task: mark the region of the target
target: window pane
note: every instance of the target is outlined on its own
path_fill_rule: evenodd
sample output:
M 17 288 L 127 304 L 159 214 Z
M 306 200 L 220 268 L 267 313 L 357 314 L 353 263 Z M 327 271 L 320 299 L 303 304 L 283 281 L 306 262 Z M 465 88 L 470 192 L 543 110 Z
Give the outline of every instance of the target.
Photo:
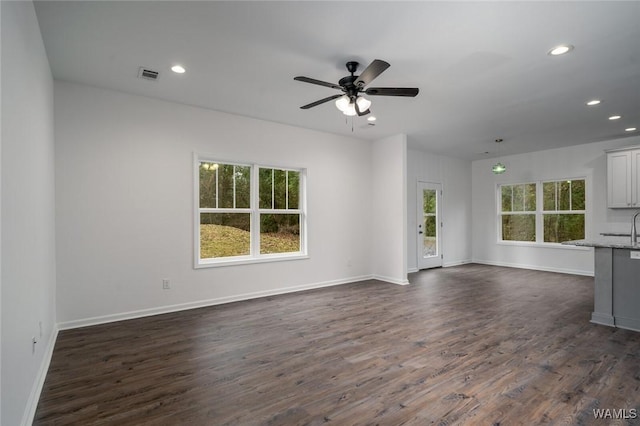
M 272 169 L 259 168 L 259 208 L 264 209 L 272 209 L 272 186 L 273 182 L 272 175 Z
M 523 185 L 514 185 L 513 188 L 513 211 L 524 211 L 524 200 L 525 194 Z
M 436 190 L 425 189 L 423 192 L 423 210 L 425 214 L 436 214 Z
M 570 210 L 570 187 L 571 185 L 569 181 L 559 181 L 558 184 L 558 210 Z
M 585 180 L 573 180 L 571 184 L 572 204 L 572 210 L 585 210 Z
M 296 214 L 262 214 L 260 217 L 260 254 L 300 252 L 300 215 Z
M 502 211 L 505 212 L 511 212 L 512 210 L 512 188 L 514 188 L 510 185 L 506 185 L 501 187 Z
M 536 184 L 524 184 L 525 204 L 525 211 L 532 211 L 532 212 L 536 211 Z
M 200 198 L 199 202 L 200 208 L 216 208 L 216 176 L 218 165 L 213 163 L 205 162 L 200 162 L 199 171 L 199 194 Z
M 234 166 L 222 164 L 217 168 L 218 174 L 218 203 L 217 208 L 233 208 L 233 196 Z
M 246 255 L 250 255 L 250 219 L 251 215 L 248 213 L 200 213 L 200 259 L 228 257 Z
M 502 220 L 502 240 L 507 241 L 536 241 L 535 228 L 535 214 L 529 214 L 511 215 L 507 214 L 501 216 Z
M 299 209 L 300 179 L 300 172 L 294 171 L 288 171 L 288 185 L 289 209 Z
M 423 252 L 423 256 L 428 257 L 437 255 L 437 238 L 436 215 L 429 215 L 424 217 L 424 229 Z
M 556 182 L 544 182 L 543 185 L 543 210 L 548 211 L 556 211 Z
M 548 214 L 543 215 L 544 225 L 544 242 L 552 242 L 559 243 L 564 241 L 582 239 L 585 237 L 584 214 Z
M 250 208 L 251 193 L 250 192 L 250 183 L 251 175 L 250 170 L 252 169 L 248 166 L 236 166 L 235 171 L 235 181 L 236 191 L 235 195 L 236 199 L 236 208 Z
M 274 169 L 273 175 L 274 193 L 274 209 L 287 209 L 287 192 L 286 175 L 286 171 L 282 170 Z

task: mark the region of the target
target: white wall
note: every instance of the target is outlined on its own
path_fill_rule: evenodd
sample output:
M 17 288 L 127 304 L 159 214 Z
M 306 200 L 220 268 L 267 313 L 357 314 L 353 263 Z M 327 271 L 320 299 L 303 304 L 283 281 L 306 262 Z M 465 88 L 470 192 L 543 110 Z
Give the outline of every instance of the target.
M 70 327 L 293 290 L 370 278 L 372 148 L 369 142 L 121 93 L 61 82 L 55 82 L 58 287 L 58 316 L 61 328 Z M 193 270 L 193 172 L 192 155 L 194 151 L 213 154 L 223 159 L 308 168 L 308 259 Z M 162 290 L 162 278 L 171 279 L 171 290 Z
M 451 266 L 471 262 L 471 162 L 417 150 L 409 150 L 407 171 L 408 229 L 407 249 L 408 253 L 407 263 L 409 272 L 415 272 L 417 268 L 417 182 L 421 181 L 442 184 L 443 191 L 442 204 L 442 213 L 443 225 L 442 234 L 443 266 Z
M 2 58 L 2 92 L 1 219 L 2 287 L 1 330 L 2 350 L 1 360 L 2 392 L 2 425 L 30 424 L 49 359 L 56 331 L 55 298 L 54 142 L 53 115 L 53 83 L 32 2 L 2 2 L 1 4 Z M 32 352 L 32 336 L 39 340 Z M 42 321 L 42 336 L 38 323 Z
M 507 172 L 502 175 L 494 175 L 490 170 L 496 159 L 474 161 L 472 165 L 473 189 L 473 262 L 502 265 L 589 275 L 593 274 L 594 261 L 592 249 L 532 247 L 497 243 L 496 194 L 496 184 L 501 183 L 518 183 L 542 180 L 587 177 L 587 237 L 598 237 L 600 232 L 629 232 L 632 211 L 624 209 L 620 210 L 606 209 L 606 160 L 605 149 L 640 144 L 640 136 L 518 155 L 501 157 L 500 161 L 507 166 Z
M 398 284 L 408 284 L 406 262 L 406 211 L 407 207 L 406 196 L 406 170 L 407 140 L 406 135 L 401 134 L 373 142 L 373 167 L 372 194 L 369 203 L 373 224 L 369 231 L 373 238 L 371 250 L 373 274 L 378 279 Z

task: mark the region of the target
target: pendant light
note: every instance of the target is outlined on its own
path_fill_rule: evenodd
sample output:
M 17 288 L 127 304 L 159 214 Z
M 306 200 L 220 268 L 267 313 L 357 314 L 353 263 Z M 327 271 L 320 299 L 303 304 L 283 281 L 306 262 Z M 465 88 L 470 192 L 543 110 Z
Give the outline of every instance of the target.
M 502 163 L 499 161 L 494 165 L 492 167 L 492 172 L 497 175 L 502 174 L 506 172 L 506 166 Z M 499 144 L 504 141 L 503 140 L 502 138 L 495 139 L 495 141 L 498 145 Z M 500 149 L 496 149 L 497 154 L 499 150 Z

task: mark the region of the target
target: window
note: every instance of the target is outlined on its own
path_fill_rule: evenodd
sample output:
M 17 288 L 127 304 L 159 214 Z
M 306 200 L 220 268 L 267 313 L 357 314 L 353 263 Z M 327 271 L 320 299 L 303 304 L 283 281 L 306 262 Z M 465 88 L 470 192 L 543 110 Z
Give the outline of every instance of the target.
M 585 179 L 549 181 L 531 183 L 499 185 L 499 217 L 500 221 L 499 232 L 499 240 L 540 243 L 559 243 L 569 240 L 584 239 L 585 235 L 586 189 Z
M 248 164 L 223 162 L 196 157 L 197 218 L 196 223 L 196 266 L 218 265 L 229 263 L 264 261 L 305 256 L 304 170 L 267 167 Z
M 260 254 L 300 252 L 300 226 L 302 214 L 300 207 L 300 171 L 265 168 L 260 167 L 259 172 L 259 195 L 260 233 Z
M 501 186 L 501 216 L 502 240 L 507 241 L 536 241 L 536 183 L 526 183 L 528 184 L 508 185 Z
M 568 180 L 564 181 L 545 182 L 542 184 L 543 188 L 543 216 L 544 242 L 559 243 L 563 241 L 581 239 L 585 238 L 585 180 Z

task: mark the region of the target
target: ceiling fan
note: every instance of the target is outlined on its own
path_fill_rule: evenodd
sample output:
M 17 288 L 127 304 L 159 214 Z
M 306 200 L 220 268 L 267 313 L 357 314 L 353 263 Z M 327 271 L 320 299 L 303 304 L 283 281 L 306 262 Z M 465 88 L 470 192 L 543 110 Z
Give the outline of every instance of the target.
M 406 88 L 376 87 L 366 88 L 364 87 L 376 78 L 391 65 L 383 60 L 375 59 L 359 76 L 354 75 L 360 63 L 354 61 L 346 62 L 346 68 L 351 75 L 341 78 L 337 84 L 330 83 L 303 76 L 294 77 L 294 80 L 328 87 L 342 91 L 343 93 L 330 96 L 300 107 L 303 109 L 308 109 L 330 101 L 336 99 L 336 107 L 348 116 L 363 116 L 370 113 L 369 109 L 371 102 L 360 94 L 364 94 L 371 96 L 395 96 L 414 97 L 419 93 L 419 88 Z

